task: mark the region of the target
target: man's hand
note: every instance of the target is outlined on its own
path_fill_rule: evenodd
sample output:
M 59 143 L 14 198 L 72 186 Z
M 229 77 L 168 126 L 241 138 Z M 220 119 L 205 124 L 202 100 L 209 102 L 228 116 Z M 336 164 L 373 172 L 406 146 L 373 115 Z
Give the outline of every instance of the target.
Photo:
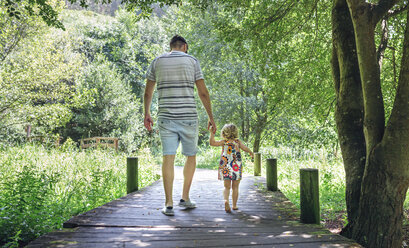
M 214 135 L 216 132 L 217 128 L 215 123 L 213 119 L 209 119 L 208 122 L 208 130 L 210 130 Z
M 147 83 L 145 88 L 144 97 L 144 111 L 145 115 L 144 120 L 144 125 L 145 127 L 149 132 L 152 131 L 153 123 L 153 121 L 150 114 L 150 108 L 152 100 L 154 89 L 156 82 L 151 80 L 147 79 Z
M 209 130 L 211 135 L 213 134 L 214 136 L 215 132 L 212 130 L 214 129 L 213 126 L 212 127 L 211 125 Z
M 150 115 L 146 115 L 144 119 L 144 125 L 145 127 L 149 132 L 152 131 L 153 123 L 153 121 Z

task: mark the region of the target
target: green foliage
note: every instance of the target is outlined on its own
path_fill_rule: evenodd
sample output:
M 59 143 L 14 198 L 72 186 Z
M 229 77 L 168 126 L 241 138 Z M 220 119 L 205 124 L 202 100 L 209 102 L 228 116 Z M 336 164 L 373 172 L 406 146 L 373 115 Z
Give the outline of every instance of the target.
M 72 142 L 68 141 L 59 149 L 49 149 L 39 146 L 28 145 L 0 150 L 0 245 L 9 242 L 9 246 L 19 240 L 26 242 L 54 229 L 62 227 L 62 223 L 74 215 L 87 211 L 126 194 L 126 155 L 112 151 L 93 149 L 79 152 Z M 147 149 L 134 156 L 139 156 L 139 177 L 141 178 L 139 187 L 143 188 L 158 179 L 154 160 Z
M 63 16 L 67 31 L 45 28 L 37 31 L 36 35 L 25 39 L 19 43 L 19 47 L 9 54 L 0 70 L 1 93 L 0 98 L 0 134 L 10 140 L 23 139 L 23 125 L 29 124 L 33 126 L 34 135 L 44 135 L 50 133 L 59 133 L 63 138 L 70 137 L 76 139 L 93 136 L 112 136 L 121 138 L 121 149 L 132 151 L 137 149 L 147 142 L 152 143 L 158 140 L 156 135 L 144 140 L 145 131 L 142 127 L 141 104 L 146 69 L 152 59 L 164 50 L 165 38 L 161 31 L 162 25 L 153 25 L 158 19 L 136 22 L 135 15 L 119 10 L 117 19 L 82 11 L 64 11 Z
M 37 1 L 6 0 L 2 2 L 3 10 L 10 20 L 18 22 L 26 17 L 40 17 L 47 25 L 52 26 L 58 28 L 63 28 L 62 24 L 58 18 L 59 12 L 64 2 L 59 0 Z
M 142 108 L 141 104 L 146 70 L 149 63 L 155 56 L 163 51 L 164 36 L 160 30 L 162 25 L 153 25 L 157 20 L 135 22 L 136 15 L 123 11 L 119 11 L 116 18 L 102 16 L 91 12 L 79 11 L 65 11 L 63 15 L 65 24 L 71 40 L 75 41 L 76 46 L 72 49 L 85 56 L 87 61 L 81 74 L 76 81 L 76 90 L 83 100 L 81 106 L 73 109 L 74 115 L 67 127 L 61 130 L 63 136 L 69 136 L 75 139 L 96 136 L 104 136 L 117 137 L 121 139 L 120 144 L 122 150 L 133 151 L 139 149 L 145 144 L 158 142 L 157 135 L 146 136 L 146 132 L 143 126 Z
M 78 133 L 73 137 L 92 137 L 96 136 L 117 137 L 122 138 L 121 144 L 126 146 L 127 150 L 136 150 L 140 145 L 144 132 L 141 120 L 144 119 L 140 113 L 140 104 L 132 93 L 130 87 L 125 85 L 121 79 L 121 75 L 112 63 L 108 62 L 103 56 L 99 56 L 84 70 L 82 78 L 79 81 L 77 88 L 78 92 L 91 92 L 89 100 L 89 104 L 75 110 L 75 115 L 72 121 L 75 125 L 74 130 Z M 71 137 L 75 133 L 71 133 Z
M 7 233 L 2 233 L 1 236 L 7 236 L 8 233 L 14 234 L 20 231 L 24 234 L 20 237 L 24 240 L 30 240 L 36 237 L 41 233 L 49 230 L 51 226 L 55 225 L 53 219 L 49 218 L 49 210 L 53 209 L 51 201 L 49 202 L 51 194 L 49 186 L 55 183 L 58 179 L 58 175 L 48 176 L 45 171 L 28 164 L 23 166 L 20 170 L 9 174 L 10 179 L 3 180 L 1 191 L 4 202 L 2 202 L 2 213 L 0 225 L 3 232 L 6 231 Z
M 239 126 L 241 138 L 252 143 L 255 150 L 262 144 L 270 143 L 271 140 L 285 140 L 288 136 L 288 123 L 302 115 L 303 125 L 296 125 L 300 130 L 316 129 L 311 124 L 323 126 L 321 133 L 329 131 L 331 135 L 325 135 L 325 145 L 333 146 L 337 139 L 334 135 L 334 121 L 327 117 L 332 114 L 334 97 L 328 60 L 330 52 L 329 27 L 323 28 L 328 21 L 329 15 L 327 3 L 317 5 L 318 15 L 315 22 L 306 22 L 295 31 L 290 19 L 306 3 L 294 4 L 288 8 L 288 13 L 277 19 L 281 24 L 276 26 L 269 22 L 263 30 L 263 36 L 256 25 L 257 21 L 266 21 L 264 13 L 274 14 L 275 5 L 267 6 L 267 1 L 260 1 L 254 4 L 247 2 L 223 1 L 224 4 L 209 5 L 205 12 L 196 9 L 198 3 L 186 4 L 178 10 L 169 9 L 165 18 L 177 20 L 175 25 L 169 29 L 186 37 L 190 45 L 189 52 L 200 60 L 207 84 L 213 100 L 212 105 L 219 128 L 226 123 L 232 122 Z M 291 136 L 291 141 L 303 143 L 310 137 L 300 133 Z M 206 112 L 200 108 L 200 118 L 204 127 L 206 118 Z M 316 131 L 312 142 L 324 143 Z M 201 140 L 207 140 L 205 134 Z M 288 39 L 283 39 L 283 32 Z
M 20 234 L 21 234 L 21 230 L 19 230 L 14 236 L 9 239 L 12 241 L 10 241 L 2 247 L 5 248 L 17 248 L 21 245 L 19 245 L 19 241 L 21 241 Z
M 31 37 L 36 34 L 38 29 L 45 26 L 38 22 L 38 18 L 29 16 L 24 9 L 20 7 L 19 10 L 21 14 L 20 18 L 16 20 L 8 15 L 4 0 L 0 4 L 0 27 L 1 31 L 0 36 L 0 63 L 2 63 L 6 58 L 18 45 L 21 40 L 28 37 Z
M 20 42 L 19 47 L 14 49 L 13 53 L 9 54 L 3 63 L 0 69 L 0 134 L 3 135 L 12 127 L 25 124 L 30 124 L 37 127 L 36 132 L 43 135 L 50 132 L 58 127 L 64 126 L 71 118 L 72 114 L 70 108 L 75 105 L 77 96 L 73 84 L 82 62 L 82 58 L 79 54 L 72 51 L 71 44 L 67 38 L 66 34 L 57 30 L 47 28 L 37 32 L 37 36 L 30 37 Z M 20 134 L 24 129 L 20 128 Z
M 73 40 L 76 40 L 77 45 L 75 50 L 85 55 L 90 63 L 101 54 L 109 61 L 113 63 L 122 77 L 121 81 L 125 84 L 132 86 L 132 89 L 138 98 L 142 97 L 146 70 L 150 63 L 156 56 L 165 51 L 165 45 L 169 42 L 167 37 L 163 30 L 164 23 L 160 21 L 158 17 L 153 17 L 149 20 L 136 21 L 136 14 L 129 13 L 123 10 L 119 10 L 115 18 L 99 15 L 91 12 L 79 11 L 65 11 L 63 14 L 64 22 L 71 35 Z

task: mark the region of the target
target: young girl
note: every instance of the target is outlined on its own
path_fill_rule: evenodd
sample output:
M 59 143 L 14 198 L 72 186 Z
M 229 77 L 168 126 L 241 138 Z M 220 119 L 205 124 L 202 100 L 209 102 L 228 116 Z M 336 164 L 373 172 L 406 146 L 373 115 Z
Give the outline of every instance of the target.
M 238 192 L 240 181 L 242 177 L 242 164 L 240 150 L 241 149 L 244 151 L 249 153 L 253 159 L 253 152 L 238 139 L 238 131 L 237 127 L 233 124 L 226 124 L 221 131 L 221 135 L 223 140 L 216 141 L 214 138 L 214 133 L 211 127 L 210 134 L 210 139 L 209 141 L 211 146 L 223 146 L 218 173 L 218 180 L 224 180 L 224 189 L 225 211 L 229 213 L 231 212 L 229 201 L 230 188 L 232 189 L 233 210 L 238 210 L 237 204 L 238 196 Z

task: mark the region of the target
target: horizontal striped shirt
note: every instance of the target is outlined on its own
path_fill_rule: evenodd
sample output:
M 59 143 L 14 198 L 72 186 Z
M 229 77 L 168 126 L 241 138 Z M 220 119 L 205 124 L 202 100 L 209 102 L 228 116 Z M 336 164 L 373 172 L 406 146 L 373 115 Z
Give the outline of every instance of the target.
M 146 76 L 148 80 L 155 81 L 157 84 L 159 108 L 158 113 L 159 118 L 169 119 L 192 120 L 198 118 L 195 101 L 194 92 L 194 86 L 196 81 L 204 78 L 201 70 L 199 61 L 192 56 L 180 51 L 169 52 L 155 58 L 149 67 Z

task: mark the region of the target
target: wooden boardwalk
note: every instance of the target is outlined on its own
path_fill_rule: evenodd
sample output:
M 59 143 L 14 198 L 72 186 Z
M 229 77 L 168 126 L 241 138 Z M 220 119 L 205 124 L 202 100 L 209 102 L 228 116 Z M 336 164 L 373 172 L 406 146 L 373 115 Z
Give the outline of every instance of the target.
M 161 180 L 150 186 L 75 217 L 66 222 L 63 230 L 52 232 L 45 235 L 30 243 L 27 247 L 181 247 L 322 247 L 360 247 L 358 244 L 339 235 L 332 234 L 321 226 L 301 224 L 298 220 L 299 214 L 292 204 L 279 192 L 265 192 L 265 179 L 261 177 L 246 176 L 240 186 L 239 210 L 229 214 L 225 212 L 222 198 L 223 184 L 217 180 L 217 171 L 197 169 L 191 191 L 191 198 L 196 201 L 198 208 L 185 210 L 176 206 L 181 194 L 182 182 L 182 168 L 176 167 L 174 188 L 175 216 L 165 216 L 160 211 L 164 203 L 164 194 Z

